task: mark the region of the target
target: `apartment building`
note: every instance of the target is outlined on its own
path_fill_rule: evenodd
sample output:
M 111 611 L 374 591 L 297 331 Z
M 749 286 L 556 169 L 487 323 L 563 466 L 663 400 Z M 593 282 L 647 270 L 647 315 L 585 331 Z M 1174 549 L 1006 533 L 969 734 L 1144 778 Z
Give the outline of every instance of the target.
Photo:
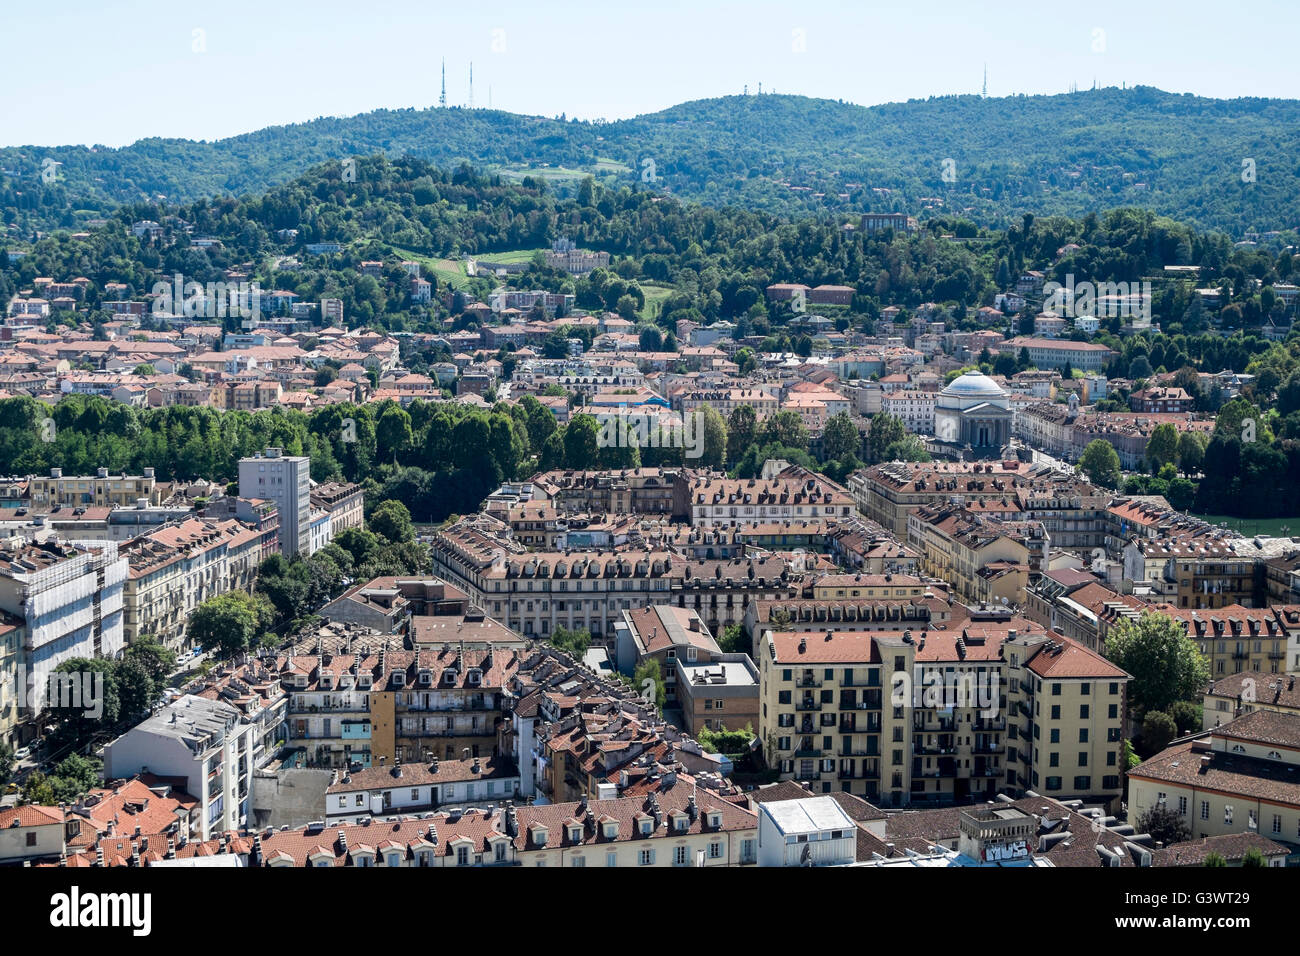
M 1076 342 L 1055 338 L 1047 338 L 1028 336 L 1017 336 L 995 346 L 995 350 L 1000 354 L 1007 353 L 1018 355 L 1022 347 L 1028 350 L 1031 363 L 1041 369 L 1062 369 L 1068 364 L 1073 368 L 1088 371 L 1104 370 L 1116 353 L 1104 345 L 1087 342 Z
M 275 503 L 279 514 L 279 540 L 282 553 L 287 556 L 300 553 L 307 557 L 311 553 L 310 516 L 310 459 L 306 456 L 287 456 L 279 447 L 268 447 L 264 453 L 240 459 L 238 468 L 239 496 L 245 498 L 269 500 Z
M 431 812 L 444 805 L 505 802 L 520 799 L 518 768 L 508 758 L 490 756 L 483 758 L 421 761 L 356 769 L 339 772 L 325 791 L 325 812 L 327 825 L 363 824 L 377 817 Z
M 988 594 L 1006 597 L 1011 604 L 1024 602 L 1023 581 L 1031 564 L 1041 568 L 1050 540 L 1040 522 L 1004 522 L 979 516 L 957 505 L 920 507 L 908 515 L 908 540 L 922 554 L 922 570 L 950 584 L 961 598 L 969 601 L 987 599 Z M 1025 567 L 1026 574 L 1015 579 L 1021 586 L 1002 589 L 983 572 L 990 566 L 998 563 Z
M 781 779 L 807 781 L 815 792 L 828 793 L 837 788 L 892 807 L 906 805 L 910 788 L 911 725 L 904 708 L 891 706 L 889 695 L 891 674 L 912 671 L 916 648 L 911 632 L 837 632 L 829 629 L 823 633 L 783 631 L 766 632 L 759 640 L 761 713 L 758 733 L 769 766 L 779 772 Z
M 1300 763 L 1300 715 L 1258 709 L 1197 736 L 1181 739 L 1128 772 L 1128 803 L 1131 820 L 1153 808 L 1162 807 L 1180 814 L 1196 839 L 1232 834 L 1257 834 L 1285 846 L 1294 854 L 1300 843 L 1300 784 L 1296 780 L 1296 768 Z
M 1296 689 L 1296 675 L 1250 670 L 1213 680 L 1203 698 L 1203 729 L 1209 731 L 1254 711 L 1271 711 L 1300 717 L 1300 690 Z
M 984 621 L 977 615 L 959 631 L 776 633 L 765 636 L 762 660 L 763 740 L 783 778 L 806 780 L 825 793 L 834 786 L 890 806 L 959 802 L 1000 792 L 1046 791 L 1111 804 L 1121 796 L 1119 766 L 1125 673 L 1074 642 L 1036 630 L 1024 632 L 1029 622 L 1001 615 Z M 886 691 L 878 684 L 892 658 Z M 857 686 L 865 687 L 860 698 L 847 693 Z
M 249 865 L 277 867 L 308 866 L 464 867 L 483 866 L 587 867 L 669 867 L 754 865 L 757 861 L 757 822 L 755 814 L 704 788 L 693 788 L 684 781 L 675 781 L 648 794 L 525 806 L 447 811 L 419 819 L 404 818 L 395 823 L 382 843 L 376 844 L 373 828 L 353 825 L 326 831 L 322 825 L 255 836 L 248 858 Z
M 692 526 L 715 524 L 736 526 L 741 524 L 849 516 L 854 508 L 853 500 L 844 488 L 824 477 L 797 466 L 791 466 L 770 477 L 735 479 L 712 475 L 699 475 L 689 486 L 689 516 Z
M 1122 792 L 1121 757 L 1127 673 L 1078 643 L 1056 635 L 1020 635 L 1008 639 L 1004 652 L 1008 660 L 1008 762 L 1013 757 L 1010 748 L 1015 747 L 1015 786 L 1067 799 L 1076 798 L 1116 808 Z
M 19 712 L 17 735 L 25 744 L 37 731 L 30 718 L 46 704 L 49 675 L 63 662 L 74 658 L 117 657 L 125 647 L 123 625 L 123 586 L 127 573 L 127 560 L 118 554 L 116 542 L 69 544 L 52 541 L 37 545 L 11 538 L 0 551 L 0 611 L 25 622 L 21 630 L 23 645 L 18 656 L 26 709 Z
M 243 712 L 227 703 L 186 694 L 105 746 L 104 753 L 104 776 L 109 780 L 133 776 L 147 771 L 158 776 L 184 779 L 184 790 L 198 799 L 200 839 L 229 831 L 243 830 L 248 822 L 248 802 L 255 764 L 254 754 L 259 738 L 256 724 L 245 719 Z
M 901 389 L 881 395 L 881 410 L 901 420 L 907 432 L 914 434 L 931 435 L 935 434 L 935 412 L 937 393 L 932 391 Z
M 538 474 L 532 480 L 534 502 L 549 502 L 557 511 L 590 514 L 662 514 L 678 517 L 686 517 L 688 486 L 692 472 L 679 468 L 643 468 L 617 471 L 555 471 Z
M 374 756 L 403 763 L 438 757 L 445 759 L 482 757 L 496 752 L 498 727 L 502 719 L 502 693 L 511 676 L 519 668 L 521 659 L 519 649 L 474 649 L 463 645 L 413 651 L 384 651 L 374 673 L 374 689 L 371 695 L 372 747 Z
M 141 476 L 110 475 L 108 468 L 99 468 L 95 476 L 64 476 L 61 468 L 52 468 L 48 477 L 34 477 L 29 479 L 28 494 L 32 507 L 45 512 L 55 506 L 135 508 L 140 499 L 145 499 L 151 506 L 160 504 L 153 468 L 145 468 Z
M 758 723 L 758 672 L 746 654 L 723 654 L 697 610 L 653 603 L 647 607 L 624 611 L 614 629 L 616 658 L 619 671 L 630 676 L 646 660 L 656 660 L 665 681 L 666 706 L 680 709 L 686 731 L 693 734 L 701 727 L 738 730 Z
M 251 590 L 264 550 L 260 532 L 237 521 L 193 518 L 159 529 L 125 543 L 119 550 L 130 566 L 123 588 L 123 626 L 128 644 L 147 634 L 176 650 L 187 644 L 186 629 L 190 615 L 205 600 L 233 590 Z
M 681 393 L 676 399 L 677 406 L 684 414 L 708 406 L 716 410 L 725 422 L 737 408 L 744 406 L 752 408 L 759 423 L 780 410 L 781 406 L 777 396 L 766 390 L 754 387 L 731 387 L 729 388 L 694 389 Z
M 1212 609 L 1252 603 L 1256 594 L 1256 561 L 1249 557 L 1240 556 L 1230 543 L 1220 538 L 1201 535 L 1187 535 L 1177 538 L 1163 537 L 1150 539 L 1134 537 L 1123 549 L 1124 577 L 1135 582 L 1147 583 L 1163 600 L 1180 609 Z M 1262 578 L 1264 569 L 1261 561 L 1258 565 Z
M 1253 608 L 1235 604 L 1209 609 L 1191 609 L 1156 603 L 1151 610 L 1182 622 L 1189 638 L 1196 642 L 1202 654 L 1209 661 L 1212 680 L 1244 672 L 1287 673 L 1287 655 L 1293 651 L 1296 638 L 1300 635 L 1300 607 L 1293 605 Z
M 331 537 L 348 528 L 362 528 L 364 520 L 364 495 L 360 485 L 348 482 L 325 482 L 317 485 L 311 489 L 309 496 L 310 506 L 314 509 L 328 513 Z

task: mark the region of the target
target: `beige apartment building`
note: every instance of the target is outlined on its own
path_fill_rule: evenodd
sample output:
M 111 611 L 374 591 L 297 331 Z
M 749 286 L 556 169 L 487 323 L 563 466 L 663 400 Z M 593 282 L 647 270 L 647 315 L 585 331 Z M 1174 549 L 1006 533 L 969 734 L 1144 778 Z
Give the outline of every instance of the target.
M 49 477 L 32 477 L 29 483 L 29 496 L 33 509 L 44 511 L 56 505 L 79 507 L 135 507 L 140 499 L 146 499 L 151 506 L 159 504 L 153 468 L 144 468 L 142 476 L 110 475 L 107 468 L 99 468 L 95 476 L 64 476 L 61 468 L 52 468 Z
M 1130 821 L 1158 805 L 1180 814 L 1196 839 L 1227 834 L 1255 833 L 1287 846 L 1294 852 L 1300 844 L 1300 781 L 1297 776 L 1300 765 L 1300 715 L 1257 709 L 1198 737 L 1181 739 L 1127 773 Z
M 960 631 L 848 632 L 767 632 L 759 641 L 761 740 L 770 765 L 784 778 L 809 782 L 816 793 L 843 789 L 885 806 L 942 805 L 1031 790 L 1115 806 L 1122 793 L 1120 770 L 1124 692 L 1128 675 L 1079 644 L 1039 630 L 1024 632 L 1029 622 L 991 611 L 987 620 L 976 615 Z
M 887 806 L 906 806 L 910 787 L 911 725 L 905 708 L 890 705 L 890 675 L 912 671 L 916 649 L 911 632 L 839 632 L 828 630 L 824 632 L 768 632 L 759 640 L 760 703 L 759 739 L 769 767 L 778 771 L 782 779 L 808 782 L 815 794 L 843 790 Z
M 757 419 L 760 423 L 781 409 L 777 396 L 761 388 L 739 388 L 699 389 L 684 392 L 678 399 L 678 406 L 683 413 L 694 411 L 706 406 L 714 408 L 726 421 L 737 408 L 747 406 L 754 409 Z

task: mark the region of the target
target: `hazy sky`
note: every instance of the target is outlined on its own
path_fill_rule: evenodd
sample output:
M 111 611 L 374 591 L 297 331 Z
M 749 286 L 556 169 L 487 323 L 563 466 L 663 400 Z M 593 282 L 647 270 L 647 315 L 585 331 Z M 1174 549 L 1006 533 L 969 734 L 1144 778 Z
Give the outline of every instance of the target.
M 467 104 L 469 64 L 474 63 L 474 104 L 527 113 L 610 119 L 651 112 L 686 100 L 763 89 L 872 104 L 954 93 L 979 93 L 986 61 L 989 95 L 1065 92 L 1069 86 L 1140 84 L 1216 97 L 1300 97 L 1300 72 L 1293 63 L 1300 8 L 1294 0 L 1265 0 L 1251 4 L 1193 1 L 1102 0 L 1089 3 L 937 0 L 781 3 L 692 0 L 514 2 L 362 0 L 188 2 L 181 0 L 7 2 L 0 23 L 5 41 L 5 91 L 0 96 L 0 145 L 126 144 L 148 135 L 214 139 L 271 125 L 390 107 L 427 107 L 438 103 L 440 60 L 446 57 L 449 104 Z

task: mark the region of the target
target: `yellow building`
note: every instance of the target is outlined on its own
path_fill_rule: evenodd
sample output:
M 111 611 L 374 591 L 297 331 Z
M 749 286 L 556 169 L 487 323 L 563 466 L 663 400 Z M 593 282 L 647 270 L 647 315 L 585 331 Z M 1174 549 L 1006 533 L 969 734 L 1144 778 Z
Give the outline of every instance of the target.
M 779 771 L 781 778 L 810 782 L 814 792 L 828 793 L 835 789 L 845 790 L 869 800 L 894 806 L 905 805 L 910 784 L 911 725 L 905 708 L 891 707 L 889 696 L 891 674 L 912 671 L 916 649 L 911 632 L 768 632 L 759 640 L 760 704 L 759 736 L 769 767 Z
M 1139 820 L 1144 812 L 1162 806 L 1182 816 L 1194 838 L 1252 832 L 1289 845 L 1294 850 L 1300 839 L 1300 715 L 1258 710 L 1211 730 L 1200 738 L 1180 740 L 1128 772 L 1128 797 L 1130 820 Z
M 96 476 L 63 476 L 61 468 L 52 468 L 50 477 L 35 477 L 30 480 L 29 493 L 32 507 L 38 510 L 46 510 L 55 505 L 81 507 L 96 507 L 115 506 L 129 508 L 135 507 L 139 499 L 146 499 L 151 506 L 159 504 L 153 468 L 144 468 L 142 476 L 110 475 L 107 468 L 98 468 Z

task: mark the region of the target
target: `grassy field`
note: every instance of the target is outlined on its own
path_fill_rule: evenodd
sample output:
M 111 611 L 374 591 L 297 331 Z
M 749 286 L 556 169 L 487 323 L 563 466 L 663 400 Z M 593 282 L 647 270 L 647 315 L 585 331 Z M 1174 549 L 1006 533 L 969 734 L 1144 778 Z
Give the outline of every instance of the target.
M 530 262 L 536 253 L 547 251 L 542 249 L 526 249 L 509 251 L 484 253 L 474 257 L 480 261 L 492 262 L 505 264 Z
M 660 304 L 674 292 L 673 287 L 647 282 L 639 283 L 645 296 L 645 307 L 638 313 L 642 319 L 650 320 L 657 314 Z
M 1265 519 L 1236 518 L 1227 516 L 1194 515 L 1214 524 L 1226 524 L 1228 528 L 1236 530 L 1245 535 L 1263 534 L 1273 536 L 1300 535 L 1300 516 Z

